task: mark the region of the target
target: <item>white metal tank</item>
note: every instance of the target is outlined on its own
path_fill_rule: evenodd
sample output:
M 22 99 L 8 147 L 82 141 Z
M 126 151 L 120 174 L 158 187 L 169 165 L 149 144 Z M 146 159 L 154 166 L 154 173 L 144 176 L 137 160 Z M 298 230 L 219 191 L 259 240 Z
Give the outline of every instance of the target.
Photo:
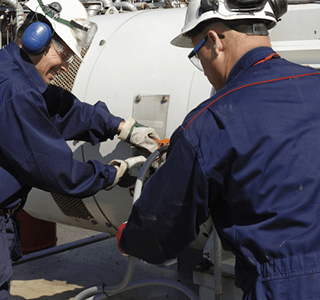
M 86 55 L 77 75 L 72 92 L 81 100 L 93 104 L 99 100 L 105 102 L 112 114 L 126 118 L 131 116 L 143 124 L 154 127 L 162 138 L 169 138 L 176 127 L 180 125 L 187 113 L 199 103 L 210 96 L 212 88 L 205 76 L 190 63 L 187 56 L 191 49 L 183 49 L 172 46 L 170 42 L 179 32 L 184 22 L 185 8 L 179 9 L 166 9 L 148 10 L 104 16 L 96 16 L 91 19 L 97 23 L 99 29 Z M 102 191 L 92 197 L 80 200 L 57 195 L 53 195 L 34 189 L 30 194 L 25 209 L 31 215 L 38 218 L 115 234 L 118 225 L 127 220 L 131 210 L 133 200 L 128 189 L 116 187 L 109 191 Z M 131 148 L 116 138 L 95 146 L 74 142 L 70 144 L 76 158 L 85 161 L 89 159 L 95 159 L 107 164 L 114 158 L 125 159 L 131 155 Z

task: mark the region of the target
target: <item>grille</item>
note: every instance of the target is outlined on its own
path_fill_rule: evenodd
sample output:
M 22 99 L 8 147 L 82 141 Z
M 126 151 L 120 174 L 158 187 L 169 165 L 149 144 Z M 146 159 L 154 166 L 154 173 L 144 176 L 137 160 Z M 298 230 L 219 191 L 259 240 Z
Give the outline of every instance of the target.
M 82 200 L 82 199 L 77 198 L 73 198 L 61 195 L 54 193 L 51 194 L 54 200 L 60 209 L 66 216 L 84 219 L 86 220 L 91 219 L 93 219 L 93 217 L 87 209 L 84 204 Z
M 73 60 L 71 64 L 70 64 L 68 68 L 68 72 L 61 72 L 59 75 L 55 76 L 54 81 L 53 79 L 52 84 L 61 87 L 70 92 L 72 91 L 75 79 L 79 68 L 81 64 L 81 60 L 75 55 Z M 84 57 L 88 49 L 84 48 L 83 48 L 81 52 L 82 59 Z
M 84 219 L 89 220 L 94 218 L 86 208 L 82 200 L 82 199 L 63 196 L 58 194 L 52 193 L 52 197 L 62 212 L 67 216 Z M 63 88 L 71 92 L 73 87 L 76 76 L 81 63 L 81 61 L 75 54 L 74 59 L 70 65 L 69 64 L 68 72 L 61 72 L 58 76 L 57 75 L 51 83 L 55 85 Z M 81 52 L 81 56 L 84 57 L 88 49 L 83 48 Z

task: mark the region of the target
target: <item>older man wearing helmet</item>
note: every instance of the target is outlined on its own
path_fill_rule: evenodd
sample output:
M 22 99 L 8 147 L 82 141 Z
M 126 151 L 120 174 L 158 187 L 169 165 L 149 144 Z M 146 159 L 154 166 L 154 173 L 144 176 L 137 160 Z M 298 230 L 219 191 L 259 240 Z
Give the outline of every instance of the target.
M 73 159 L 72 153 L 65 141 L 73 139 L 87 141 L 94 144 L 113 138 L 118 134 L 120 139 L 151 152 L 157 149 L 158 143 L 152 138 L 159 138 L 154 130 L 136 123 L 132 118 L 124 120 L 111 114 L 105 104 L 99 101 L 94 106 L 81 102 L 72 94 L 60 88 L 49 84 L 53 77 L 61 71 L 66 71 L 74 55 L 80 56 L 80 48 L 89 46 L 96 30 L 97 26 L 89 21 L 84 6 L 77 0 L 59 0 L 55 2 L 47 0 L 30 0 L 26 4 L 31 11 L 23 25 L 19 29 L 16 40 L 0 51 L 0 125 L 2 129 L 0 137 L 0 262 L 0 299 L 8 299 L 11 273 L 11 260 L 18 260 L 21 255 L 20 247 L 12 218 L 18 209 L 21 209 L 29 191 L 33 187 L 75 197 L 85 197 L 94 194 L 102 189 L 109 189 L 122 182 L 122 186 L 126 185 L 124 181 L 129 169 L 134 163 L 145 160 L 144 156 L 123 161 L 119 160 L 108 165 L 92 160 L 81 162 Z
M 205 101 L 187 115 L 183 123 L 173 134 L 165 163 L 147 182 L 140 197 L 135 204 L 127 224 L 121 225 L 118 232 L 119 248 L 126 253 L 140 258 L 151 263 L 159 263 L 175 257 L 197 237 L 200 225 L 211 215 L 216 229 L 223 243 L 236 256 L 236 278 L 244 293 L 243 299 L 282 300 L 320 299 L 320 227 L 319 223 L 320 207 L 320 160 L 319 149 L 320 124 L 319 120 L 320 104 L 320 73 L 316 70 L 291 63 L 281 58 L 271 48 L 267 32 L 287 9 L 286 2 L 278 1 L 191 0 L 187 10 L 186 22 L 180 35 L 171 42 L 179 47 L 195 47 L 188 56 L 199 69 L 203 70 L 217 92 L 213 97 Z

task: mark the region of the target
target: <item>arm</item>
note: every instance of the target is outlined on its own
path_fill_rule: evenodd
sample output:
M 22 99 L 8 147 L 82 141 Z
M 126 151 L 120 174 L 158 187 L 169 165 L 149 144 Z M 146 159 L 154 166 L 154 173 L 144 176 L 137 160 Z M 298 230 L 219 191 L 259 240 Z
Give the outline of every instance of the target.
M 92 105 L 79 101 L 74 95 L 63 89 L 50 85 L 43 95 L 44 96 L 51 120 L 65 140 L 70 140 L 74 139 L 78 140 L 87 141 L 94 145 L 108 139 L 113 139 L 114 135 L 119 134 L 120 139 L 128 143 L 137 147 L 142 148 L 150 152 L 155 151 L 158 147 L 158 142 L 154 139 L 160 139 L 154 129 L 140 124 L 130 117 L 125 121 L 121 118 L 115 116 L 110 113 L 107 107 L 103 102 L 99 101 L 94 105 Z
M 51 120 L 65 140 L 69 140 L 73 139 L 87 141 L 93 144 L 93 145 L 108 139 L 113 139 L 114 136 L 120 132 L 119 128 L 120 124 L 124 123 L 122 118 L 116 117 L 110 113 L 106 105 L 102 102 L 98 101 L 94 106 L 80 101 L 71 93 L 61 88 L 51 85 L 50 85 L 43 95 L 46 102 L 47 108 L 49 112 Z
M 9 166 L 11 171 L 19 181 L 26 185 L 33 186 L 45 190 L 78 197 L 83 197 L 91 195 L 113 183 L 116 175 L 116 169 L 112 166 L 106 166 L 97 161 L 90 161 L 83 163 L 73 159 L 72 152 L 61 136 L 57 128 L 53 125 L 47 112 L 46 106 L 41 95 L 33 92 L 24 92 L 12 96 L 0 113 L 2 128 L 5 128 L 0 136 L 1 153 Z
M 189 143 L 184 139 L 184 131 L 181 126 L 173 135 L 167 156 L 167 161 L 150 179 L 144 188 L 141 196 L 134 205 L 126 227 L 123 231 L 119 246 L 128 254 L 141 258 L 148 262 L 157 264 L 171 258 L 175 257 L 193 241 L 197 236 L 200 225 L 208 219 L 208 183 L 202 173 L 198 162 L 196 153 Z

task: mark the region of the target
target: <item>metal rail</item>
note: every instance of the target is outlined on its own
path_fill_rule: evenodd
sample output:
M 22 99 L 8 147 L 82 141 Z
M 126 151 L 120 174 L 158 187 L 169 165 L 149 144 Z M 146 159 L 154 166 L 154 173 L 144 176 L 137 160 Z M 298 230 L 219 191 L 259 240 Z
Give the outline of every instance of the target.
M 18 265 L 45 257 L 60 253 L 77 248 L 84 246 L 104 240 L 112 237 L 112 235 L 108 233 L 102 233 L 104 234 L 99 234 L 95 236 L 83 239 L 73 242 L 58 246 L 56 246 L 46 249 L 35 252 L 25 255 L 18 261 L 13 263 L 13 266 Z

